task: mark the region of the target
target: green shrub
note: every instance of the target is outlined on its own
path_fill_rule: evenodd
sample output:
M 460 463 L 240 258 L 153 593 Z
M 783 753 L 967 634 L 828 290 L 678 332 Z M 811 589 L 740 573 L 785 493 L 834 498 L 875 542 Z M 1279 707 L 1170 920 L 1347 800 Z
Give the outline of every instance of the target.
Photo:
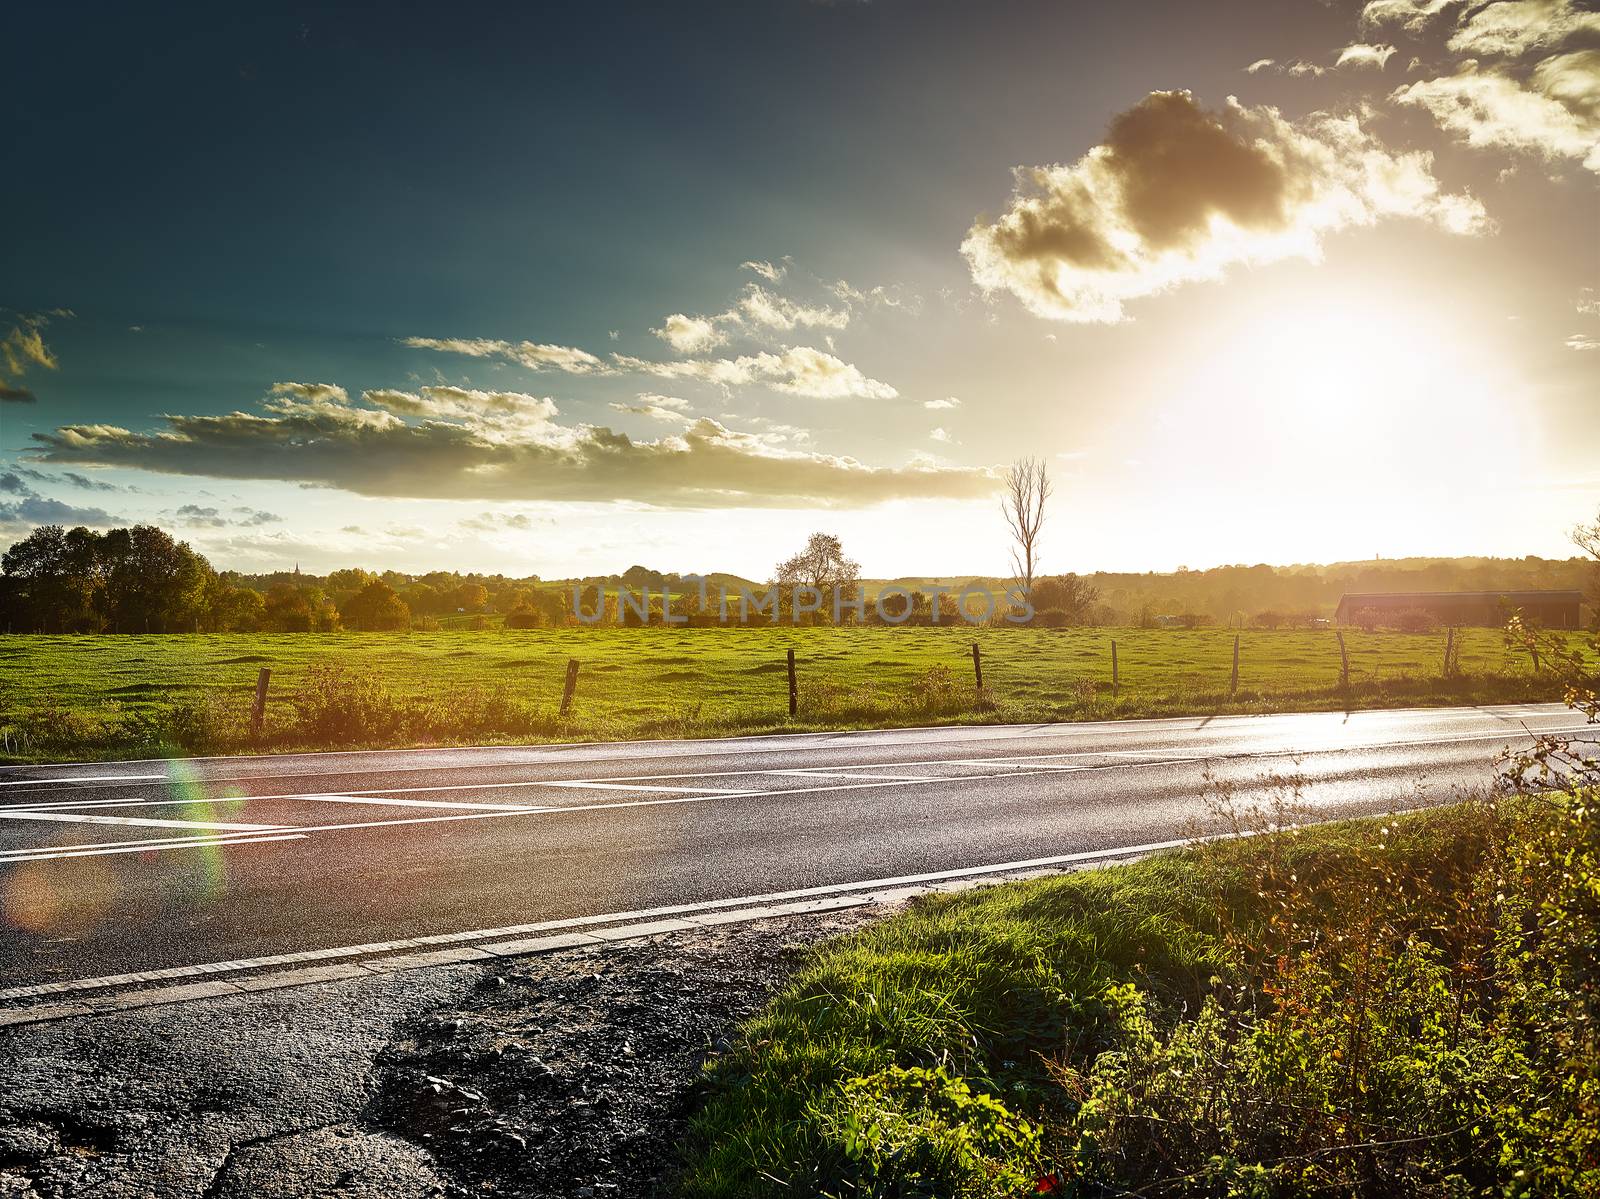
M 864 1077 L 848 1079 L 840 1086 L 836 1102 L 816 1113 L 825 1143 L 841 1161 L 836 1176 L 875 1194 L 902 1196 L 961 1197 L 1033 1191 L 1040 1174 L 1038 1131 L 990 1094 L 974 1091 L 965 1079 L 951 1075 L 945 1067 L 891 1067 Z
M 341 663 L 325 663 L 311 666 L 291 696 L 290 702 L 295 718 L 296 731 L 310 743 L 322 745 L 371 744 L 395 737 L 407 724 L 404 707 L 371 673 L 354 669 Z
M 691 1196 L 822 1194 L 860 1196 L 1061 1194 L 1286 1198 L 1292 1196 L 1582 1196 L 1600 1193 L 1600 1042 L 1597 1038 L 1595 938 L 1600 937 L 1600 841 L 1590 793 L 1555 804 L 1468 804 L 1423 814 L 1223 842 L 1130 866 L 934 899 L 821 953 L 710 1073 L 712 1087 L 684 1190 Z M 953 1133 L 962 1082 L 975 1102 L 968 1136 Z

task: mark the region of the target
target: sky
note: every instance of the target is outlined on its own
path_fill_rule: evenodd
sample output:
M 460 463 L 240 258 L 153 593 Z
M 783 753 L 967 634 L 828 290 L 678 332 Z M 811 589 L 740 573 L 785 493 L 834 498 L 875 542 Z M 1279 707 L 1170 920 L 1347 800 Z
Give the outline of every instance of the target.
M 8 66 L 9 181 L 0 201 L 0 544 L 43 524 L 162 524 L 227 569 L 454 569 L 561 577 L 648 567 L 763 577 L 817 528 L 839 534 L 869 576 L 1001 574 L 1009 557 L 998 505 L 1001 471 L 1023 455 L 1044 459 L 1055 482 L 1041 553 L 1046 573 L 1467 554 L 1568 556 L 1566 532 L 1600 504 L 1600 8 L 1571 0 L 1277 0 L 1092 6 L 1015 0 L 756 0 L 622 4 L 559 5 L 30 6 L 7 19 L 19 55 Z

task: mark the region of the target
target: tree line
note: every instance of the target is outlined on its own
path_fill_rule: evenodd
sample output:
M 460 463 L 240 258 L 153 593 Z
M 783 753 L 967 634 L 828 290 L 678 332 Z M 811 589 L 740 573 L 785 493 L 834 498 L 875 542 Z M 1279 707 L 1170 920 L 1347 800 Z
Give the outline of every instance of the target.
M 0 555 L 0 630 L 15 632 L 77 633 L 282 632 L 372 631 L 436 627 L 439 616 L 464 614 L 471 619 L 497 613 L 525 627 L 566 621 L 559 595 L 537 587 L 537 578 L 519 581 L 437 572 L 417 578 L 390 572 L 379 574 L 357 568 L 337 570 L 322 578 L 289 571 L 259 576 L 216 571 L 204 556 L 158 527 L 142 526 L 100 532 L 43 525 Z
M 828 623 L 835 595 L 848 604 L 868 586 L 836 537 L 816 533 L 799 553 L 779 563 L 764 585 L 730 575 L 708 575 L 704 594 L 697 577 L 634 566 L 619 574 L 560 581 L 445 571 L 411 574 L 348 568 L 320 576 L 291 571 L 251 574 L 217 570 L 190 546 L 153 525 L 96 532 L 45 525 L 7 549 L 0 559 L 0 631 L 53 633 L 310 632 L 439 628 L 441 623 L 526 628 L 596 623 L 622 625 L 641 623 L 636 612 L 617 606 L 617 590 L 651 591 L 650 618 L 654 624 L 666 610 L 690 626 L 724 623 L 715 596 L 720 587 L 813 587 L 825 597 L 814 623 Z M 1344 592 L 1588 588 L 1594 580 L 1584 559 L 1418 559 L 1315 566 L 1229 566 L 1200 571 L 1041 575 L 1037 543 L 1018 565 L 1039 627 L 1176 624 L 1186 628 L 1247 621 L 1262 627 L 1293 627 L 1330 614 Z M 1003 588 L 1018 580 L 972 577 L 955 579 L 907 578 L 888 581 L 909 594 L 888 603 L 894 615 L 910 607 L 902 625 L 954 624 L 959 618 L 954 595 L 935 595 L 933 585 Z M 587 617 L 599 613 L 599 622 L 578 619 L 573 598 Z M 863 624 L 879 620 L 868 604 Z M 1027 522 L 1036 540 L 1040 521 Z

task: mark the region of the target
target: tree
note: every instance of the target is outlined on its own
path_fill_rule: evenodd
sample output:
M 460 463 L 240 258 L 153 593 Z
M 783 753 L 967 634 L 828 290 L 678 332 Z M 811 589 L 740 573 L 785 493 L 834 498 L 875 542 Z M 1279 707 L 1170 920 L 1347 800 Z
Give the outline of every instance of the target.
M 821 606 L 812 617 L 831 619 L 835 606 L 855 599 L 859 586 L 860 565 L 845 556 L 840 539 L 835 535 L 819 532 L 811 535 L 803 551 L 777 564 L 772 581 L 779 589 L 782 603 L 791 604 L 790 598 L 799 587 L 811 588 L 822 597 Z
M 261 628 L 264 618 L 263 596 L 257 591 L 235 585 L 231 580 L 214 575 L 208 582 L 204 593 L 202 625 L 209 632 L 254 632 Z
M 263 616 L 266 627 L 274 631 L 290 632 L 333 631 L 339 627 L 339 612 L 318 588 L 307 586 L 298 587 L 291 583 L 277 583 L 268 591 L 264 604 Z
M 104 565 L 105 614 L 115 632 L 166 632 L 189 631 L 198 626 L 203 610 L 206 587 L 214 572 L 207 561 L 185 544 L 155 526 L 136 526 L 125 529 L 111 529 L 99 542 L 100 557 Z
M 1038 564 L 1038 542 L 1045 515 L 1045 506 L 1052 493 L 1052 487 L 1043 459 L 1028 457 L 1017 460 L 1005 473 L 1005 494 L 1002 500 L 1001 509 L 1013 542 L 1012 557 L 1013 574 L 1025 597 L 1031 600 L 1034 580 Z
M 467 612 L 480 612 L 488 605 L 488 591 L 482 584 L 464 583 L 456 587 L 452 596 L 453 606 Z
M 1592 524 L 1580 524 L 1571 531 L 1571 538 L 1576 546 L 1600 563 L 1600 512 L 1598 512 Z M 1600 634 L 1600 566 L 1594 572 L 1593 589 L 1591 593 L 1592 617 L 1592 630 Z
M 1072 572 L 1062 575 L 1038 579 L 1030 598 L 1035 608 L 1041 611 L 1048 609 L 1058 610 L 1061 614 L 1059 623 L 1066 625 L 1082 625 L 1092 623 L 1100 596 L 1099 590 L 1087 579 Z
M 425 615 L 437 615 L 443 611 L 445 606 L 444 599 L 435 587 L 420 582 L 407 585 L 400 595 L 414 613 Z
M 375 574 L 360 568 L 348 568 L 332 571 L 325 580 L 326 591 L 338 602 L 352 596 L 378 578 Z
M 93 583 L 74 568 L 68 531 L 57 525 L 45 525 L 36 529 L 26 538 L 12 545 L 0 559 L 7 582 L 5 623 L 8 629 L 59 632 L 69 627 L 71 613 L 84 605 Z M 73 529 L 72 534 L 82 533 L 97 537 L 85 529 Z
M 390 631 L 410 628 L 411 612 L 392 587 L 374 578 L 340 607 L 340 618 L 347 628 L 362 631 Z

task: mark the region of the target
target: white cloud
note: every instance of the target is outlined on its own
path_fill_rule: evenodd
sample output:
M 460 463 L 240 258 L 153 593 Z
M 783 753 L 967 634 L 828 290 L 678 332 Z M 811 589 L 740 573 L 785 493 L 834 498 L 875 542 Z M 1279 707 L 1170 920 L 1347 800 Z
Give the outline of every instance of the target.
M 848 326 L 850 318 L 849 311 L 825 306 L 809 306 L 793 302 L 764 289 L 756 284 L 750 284 L 738 302 L 736 309 L 724 314 L 723 319 L 745 320 L 761 327 L 789 332 L 797 327 L 842 329 Z
M 1359 23 L 1362 29 L 1374 29 L 1397 25 L 1412 34 L 1419 33 L 1449 9 L 1459 4 L 1462 0 L 1369 0 L 1362 10 Z
M 483 358 L 501 357 L 516 361 L 533 370 L 553 369 L 573 374 L 587 374 L 606 373 L 607 368 L 603 360 L 586 351 L 571 347 L 525 341 L 515 343 L 492 339 L 475 339 L 409 337 L 401 340 L 406 346 Z
M 136 432 L 110 425 L 71 425 L 33 436 L 39 461 L 113 466 L 190 476 L 291 481 L 372 496 L 513 501 L 618 501 L 677 507 L 850 506 L 911 497 L 959 498 L 985 495 L 995 486 L 990 472 L 968 468 L 873 467 L 851 458 L 776 447 L 768 437 L 736 431 L 710 418 L 698 418 L 679 433 L 641 442 L 601 426 L 559 424 L 550 401 L 514 393 L 480 393 L 454 388 L 427 388 L 414 393 L 374 388 L 353 403 L 339 387 L 297 385 L 270 395 L 259 413 L 167 417 L 155 432 Z M 19 498 L 5 518 L 34 519 L 56 512 L 15 478 Z
M 929 434 L 929 438 L 934 441 L 947 444 L 952 443 L 954 439 L 950 433 L 942 427 L 935 427 Z
M 1338 68 L 1372 68 L 1382 71 L 1386 66 L 1387 62 L 1396 52 L 1396 47 L 1392 45 L 1379 45 L 1363 43 L 1357 43 L 1345 47 L 1340 53 L 1335 63 Z
M 1245 69 L 1246 73 L 1252 74 L 1256 74 L 1276 65 L 1276 60 L 1272 58 L 1261 58 L 1248 65 Z
M 661 328 L 651 331 L 658 337 L 665 341 L 678 353 L 701 353 L 726 343 L 727 335 L 717 328 L 715 321 L 711 318 L 678 313 L 666 317 Z
M 857 367 L 813 347 L 794 347 L 777 354 L 765 352 L 736 358 L 700 359 L 666 362 L 654 362 L 617 355 L 616 361 L 621 368 L 670 379 L 692 379 L 727 388 L 761 382 L 780 392 L 822 399 L 844 398 L 893 399 L 899 394 L 892 386 L 865 376 Z
M 1317 260 L 1326 234 L 1400 217 L 1426 220 L 1454 233 L 1475 233 L 1489 227 L 1482 205 L 1470 196 L 1442 191 L 1428 153 L 1391 151 L 1354 117 L 1319 113 L 1291 122 L 1270 106 L 1247 107 L 1232 99 L 1220 112 L 1201 109 L 1187 92 L 1154 93 L 1114 120 L 1106 140 L 1072 164 L 1020 169 L 1009 207 L 996 221 L 975 223 L 961 247 L 976 283 L 986 292 L 1009 291 L 1038 316 L 1073 322 L 1114 322 L 1125 319 L 1124 304 L 1197 281 L 1220 280 L 1231 266 L 1299 258 Z
M 781 282 L 787 272 L 787 265 L 776 265 L 771 262 L 762 260 L 753 260 L 741 263 L 741 269 L 750 270 L 770 282 L 775 284 Z
M 1473 147 L 1533 153 L 1548 159 L 1576 159 L 1588 170 L 1600 172 L 1600 50 L 1584 50 L 1548 58 L 1536 66 L 1526 84 L 1500 69 L 1480 69 L 1475 61 L 1464 62 L 1455 74 L 1409 84 L 1396 90 L 1391 97 L 1394 102 L 1427 110 L 1440 126 Z
M 658 404 L 643 402 L 636 404 L 614 402 L 609 405 L 614 410 L 629 414 L 644 416 L 665 423 L 683 425 L 693 424 L 695 417 L 685 412 L 665 407 Z
M 941 410 L 954 409 L 961 406 L 961 400 L 953 396 L 942 399 L 924 400 L 923 407 L 929 410 Z
M 1564 343 L 1568 348 L 1579 351 L 1600 350 L 1600 338 L 1585 334 L 1574 334 L 1566 339 Z
M 70 319 L 76 315 L 69 309 L 60 308 L 44 312 L 14 312 L 16 322 L 0 341 L 0 402 L 31 403 L 36 401 L 35 393 L 20 383 L 32 366 L 54 371 L 58 368 L 58 359 L 43 340 L 41 330 L 50 323 L 52 317 Z
M 559 410 L 552 399 L 515 392 L 494 392 L 442 385 L 421 387 L 415 393 L 391 389 L 374 389 L 363 392 L 362 401 L 373 408 L 401 417 L 412 417 L 431 422 L 453 422 L 493 441 L 543 434 L 551 429 Z M 346 405 L 344 411 L 361 412 Z
M 1532 50 L 1555 47 L 1580 34 L 1600 34 L 1600 12 L 1583 12 L 1570 0 L 1500 0 L 1479 9 L 1466 18 L 1447 43 L 1449 49 L 1460 54 L 1518 57 Z
M 614 353 L 608 362 L 566 347 L 535 347 L 541 350 L 565 349 L 565 356 L 546 355 L 547 364 L 558 362 L 581 364 L 557 367 L 577 374 L 643 374 L 666 379 L 691 379 L 725 388 L 761 383 L 781 392 L 815 398 L 842 398 L 893 399 L 899 394 L 892 386 L 867 377 L 857 367 L 814 347 L 799 346 L 784 349 L 781 353 L 764 352 L 732 358 L 655 361 Z M 484 339 L 449 339 L 409 338 L 405 344 L 446 352 L 462 353 L 477 357 L 503 357 L 525 363 L 530 342 L 514 343 Z

